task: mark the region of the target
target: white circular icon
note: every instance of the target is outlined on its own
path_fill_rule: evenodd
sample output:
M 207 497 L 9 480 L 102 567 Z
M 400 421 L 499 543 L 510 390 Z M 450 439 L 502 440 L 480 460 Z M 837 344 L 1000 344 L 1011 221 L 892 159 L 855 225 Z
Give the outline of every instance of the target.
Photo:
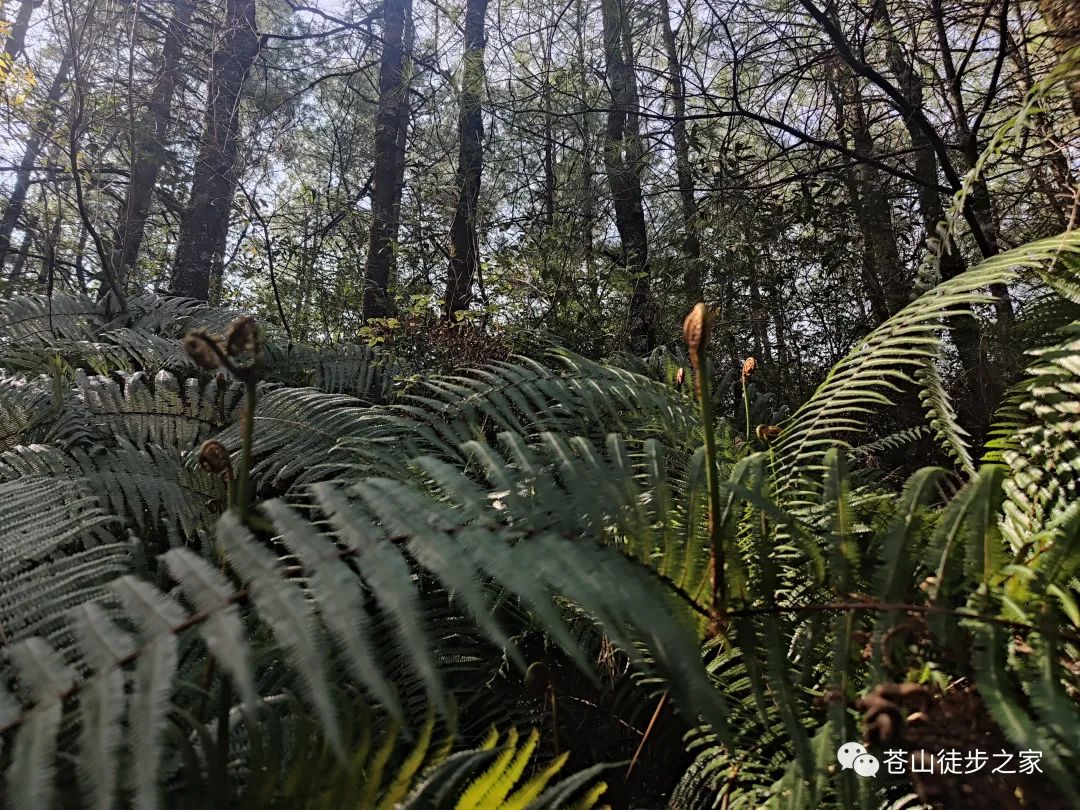
M 855 758 L 853 765 L 854 771 L 861 777 L 871 777 L 876 776 L 881 764 L 875 756 L 868 754 L 862 754 Z
M 842 745 L 837 752 L 837 759 L 844 770 L 852 768 L 859 777 L 872 777 L 876 775 L 880 768 L 879 760 L 874 756 L 868 753 L 866 749 L 862 744 L 855 742 L 849 742 Z
M 837 759 L 844 770 L 851 768 L 856 758 L 867 753 L 866 749 L 862 744 L 854 742 L 848 742 L 841 746 L 837 752 Z

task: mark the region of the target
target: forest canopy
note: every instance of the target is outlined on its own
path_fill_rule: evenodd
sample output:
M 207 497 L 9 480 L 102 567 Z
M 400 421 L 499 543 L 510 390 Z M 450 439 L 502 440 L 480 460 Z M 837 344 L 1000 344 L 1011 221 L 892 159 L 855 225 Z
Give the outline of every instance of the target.
M 1080 451 L 1080 4 L 1065 0 L 309 0 L 0 0 L 0 801 L 8 807 L 717 808 L 1080 808 Z

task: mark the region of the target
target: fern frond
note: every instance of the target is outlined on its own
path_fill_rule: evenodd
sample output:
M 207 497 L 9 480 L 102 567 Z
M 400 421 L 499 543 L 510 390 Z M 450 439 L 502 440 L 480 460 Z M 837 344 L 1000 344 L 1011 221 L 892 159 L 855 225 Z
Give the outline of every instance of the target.
M 225 577 L 201 558 L 184 548 L 176 548 L 161 557 L 172 576 L 198 611 L 209 616 L 199 627 L 210 651 L 232 678 L 244 703 L 253 707 L 258 700 L 251 674 L 250 652 L 238 608 L 231 601 L 235 591 Z
M 968 440 L 969 434 L 960 424 L 942 380 L 938 366 L 938 358 L 927 361 L 915 375 L 922 387 L 920 397 L 926 410 L 929 425 L 935 432 L 939 441 L 963 472 L 969 477 L 975 475 L 975 468 Z
M 1014 549 L 1018 549 L 1080 496 L 1080 404 L 1080 321 L 1063 330 L 1063 340 L 1058 345 L 1031 353 L 1038 359 L 1030 370 L 1031 379 L 1026 386 L 1026 399 L 1020 410 L 1031 420 L 1015 434 L 1009 449 L 1004 450 L 1001 457 L 1013 472 L 1005 485 L 1008 496 L 1003 530 Z
M 325 660 L 319 648 L 319 638 L 310 608 L 299 588 L 282 576 L 278 560 L 260 545 L 232 513 L 226 513 L 218 523 L 217 536 L 226 557 L 248 585 L 259 615 L 272 629 L 280 645 L 295 663 L 296 671 L 318 716 L 328 740 L 336 752 L 343 756 L 344 750 L 336 721 L 336 713 L 329 690 Z
M 74 340 L 91 340 L 103 321 L 96 303 L 87 298 L 60 294 L 49 297 L 38 295 L 25 295 L 0 301 L 0 352 L 5 344 L 18 343 L 23 344 L 48 343 L 55 338 Z
M 197 378 L 189 378 L 181 384 L 173 375 L 163 371 L 151 378 L 141 372 L 131 375 L 114 375 L 122 381 L 122 385 L 107 377 L 78 374 L 77 381 L 81 399 L 93 419 L 97 421 L 112 435 L 123 436 L 138 447 L 150 445 L 171 446 L 183 451 L 194 449 L 206 438 L 231 423 L 242 393 L 242 385 L 214 380 L 203 386 Z
M 352 396 L 367 404 L 387 402 L 390 397 L 397 368 L 393 357 L 368 346 L 345 344 L 330 348 L 289 345 L 283 346 L 271 343 L 266 348 L 267 379 L 294 387 L 314 387 L 326 393 Z
M 827 447 L 845 443 L 864 429 L 866 415 L 893 404 L 890 397 L 908 377 L 935 359 L 940 346 L 942 324 L 950 317 L 962 314 L 966 307 L 991 300 L 981 291 L 993 284 L 1006 284 L 1019 277 L 1020 269 L 1040 269 L 1060 255 L 1080 252 L 1080 233 L 1070 232 L 1015 248 L 983 261 L 976 267 L 933 288 L 876 329 L 833 368 L 811 398 L 790 417 L 775 445 L 778 487 L 790 497 L 806 475 L 818 470 Z
M 352 436 L 362 435 L 366 427 L 367 412 L 359 400 L 341 395 L 324 393 L 315 389 L 262 388 L 254 418 L 254 435 L 252 479 L 260 486 L 282 488 L 291 483 L 299 484 L 332 477 L 346 466 L 343 457 L 334 453 L 340 441 Z M 239 425 L 233 425 L 216 436 L 231 452 L 239 450 L 241 442 Z
M 46 445 L 19 446 L 0 455 L 0 481 L 32 476 L 63 482 L 71 491 L 102 496 L 115 514 L 145 537 L 162 535 L 172 543 L 195 536 L 211 524 L 214 504 L 225 502 L 225 492 L 221 481 L 200 469 L 188 469 L 175 449 L 149 444 L 141 449 L 122 443 L 117 447 L 90 453 L 75 447 L 68 450 Z
M 126 705 L 124 671 L 117 666 L 121 660 L 133 653 L 134 645 L 130 637 L 118 629 L 98 605 L 88 602 L 73 611 L 75 631 L 85 658 L 95 672 L 79 694 L 82 726 L 79 744 L 79 770 L 88 806 L 101 810 L 109 810 L 113 805 L 117 782 L 119 745 L 121 740 L 121 722 Z

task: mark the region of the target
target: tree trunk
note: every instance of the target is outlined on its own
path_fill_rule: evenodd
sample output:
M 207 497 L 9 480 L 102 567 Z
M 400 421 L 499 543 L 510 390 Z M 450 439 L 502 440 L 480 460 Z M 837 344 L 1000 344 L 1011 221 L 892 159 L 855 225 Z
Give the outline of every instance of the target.
M 407 104 L 404 45 L 406 22 L 406 0 L 385 0 L 384 7 L 378 110 L 375 125 L 373 182 L 372 187 L 372 219 L 365 274 L 364 319 L 384 317 L 389 313 L 388 284 L 394 261 L 395 238 L 391 231 L 396 221 L 395 208 L 400 209 L 400 190 L 398 178 L 398 157 L 399 131 L 402 126 L 402 107 Z
M 10 60 L 14 61 L 23 50 L 25 45 L 25 39 L 34 10 L 39 6 L 42 0 L 23 0 L 4 44 L 4 52 Z
M 1080 4 L 1073 0 L 1040 0 L 1040 8 L 1048 29 L 1052 32 L 1055 50 L 1062 58 L 1074 47 L 1080 46 Z M 1068 77 L 1068 89 L 1075 114 L 1080 117 L 1080 66 L 1074 66 Z
M 488 0 L 466 0 L 465 35 L 458 131 L 459 137 L 459 155 L 457 171 L 458 200 L 450 234 L 450 253 L 444 317 L 451 321 L 457 312 L 468 310 L 471 299 L 473 282 L 479 266 L 478 242 L 476 227 L 476 208 L 479 195 L 483 163 L 483 139 L 482 100 L 486 78 L 484 59 L 485 51 L 485 18 Z
M 979 134 L 970 122 L 962 88 L 962 83 L 953 60 L 948 33 L 940 0 L 934 0 L 935 21 L 946 80 L 952 97 L 955 115 L 954 121 L 967 170 L 974 168 L 980 156 Z M 986 238 L 980 245 L 984 258 L 998 254 L 1001 250 L 999 221 L 984 174 L 976 177 L 969 194 L 970 206 Z M 995 304 L 999 320 L 1004 324 L 1012 324 L 1013 316 L 1010 294 L 1006 285 L 994 285 L 992 289 L 996 297 Z M 1001 30 L 998 35 L 1003 38 L 1008 36 L 1007 30 Z M 980 123 L 976 118 L 975 127 Z M 1008 12 L 1005 6 L 1003 13 Z
M 875 143 L 867 120 L 857 77 L 841 67 L 837 86 L 833 86 L 841 142 L 846 148 L 850 136 L 854 153 L 867 160 L 842 169 L 842 178 L 847 188 L 862 243 L 863 281 L 874 319 L 878 325 L 907 304 L 909 288 L 898 251 L 887 187 L 878 168 L 868 161 L 875 157 Z
M 595 224 L 595 199 L 593 178 L 592 123 L 592 113 L 588 99 L 589 84 L 587 75 L 588 67 L 585 44 L 587 16 L 586 4 L 581 0 L 575 0 L 575 11 L 578 23 L 576 40 L 577 50 L 577 71 L 578 91 L 580 95 L 579 113 L 581 117 L 581 128 L 582 148 L 581 155 L 580 194 L 581 216 L 580 220 L 585 269 L 590 282 L 595 281 L 593 274 L 594 252 L 593 235 Z M 593 293 L 593 299 L 598 298 L 598 293 Z
M 182 219 L 172 280 L 174 294 L 209 301 L 211 276 L 221 277 L 232 201 L 236 189 L 240 131 L 239 105 L 242 86 L 259 50 L 259 39 L 256 29 L 255 0 L 225 0 L 225 14 L 219 40 L 213 54 L 208 91 L 207 116 L 196 159 L 191 194 Z
M 642 149 L 637 124 L 638 99 L 633 64 L 627 57 L 628 31 L 624 8 L 620 0 L 602 0 L 606 76 L 611 95 L 611 105 L 607 115 L 604 150 L 604 161 L 614 205 L 616 226 L 621 240 L 622 260 L 630 279 L 631 289 L 628 330 L 631 350 L 640 354 L 649 353 L 657 344 L 657 329 L 655 311 L 652 299 L 646 224 L 644 214 L 640 177 Z
M 399 237 L 406 164 L 408 136 L 411 117 L 410 96 L 409 89 L 411 85 L 413 70 L 412 54 L 415 42 L 415 28 L 413 18 L 413 0 L 406 0 L 404 43 L 404 73 L 405 89 L 401 96 L 398 114 L 397 139 L 396 144 L 394 185 L 395 193 L 390 224 L 390 240 L 396 244 Z
M 970 395 L 969 421 L 974 435 L 979 436 L 989 424 L 993 409 L 995 387 L 991 379 L 978 321 L 968 306 L 966 313 L 952 317 L 949 324 L 964 373 L 964 384 Z M 939 168 L 935 150 L 927 133 L 909 116 L 905 121 L 914 152 L 914 174 L 919 180 L 917 189 L 921 216 L 928 240 L 938 238 L 937 225 L 945 219 L 944 207 L 938 190 Z M 886 36 L 886 60 L 899 85 L 903 97 L 912 109 L 922 111 L 924 102 L 922 81 L 903 53 L 895 36 Z M 949 240 L 940 246 L 940 271 L 943 281 L 953 278 L 968 269 L 956 243 Z M 877 8 L 887 31 L 890 27 L 886 10 L 879 4 Z
M 172 100 L 180 72 L 184 39 L 190 26 L 195 0 L 173 0 L 174 10 L 165 34 L 161 57 L 161 66 L 147 106 L 148 115 L 135 122 L 136 130 L 131 133 L 131 165 L 126 197 L 119 210 L 118 223 L 113 235 L 113 266 L 118 286 L 122 287 L 140 252 L 154 189 L 165 158 L 165 144 L 172 118 Z M 107 285 L 103 284 L 98 296 L 108 293 Z
M 20 164 L 17 170 L 12 191 L 0 222 L 0 275 L 2 275 L 5 261 L 11 249 L 12 235 L 23 213 L 34 167 L 44 142 L 54 129 L 58 103 L 65 87 L 72 64 L 71 54 L 69 50 L 64 56 L 46 96 L 43 106 L 37 119 L 32 126 Z
M 694 180 L 689 153 L 689 142 L 686 124 L 686 111 L 685 88 L 681 63 L 678 57 L 675 34 L 671 24 L 668 0 L 660 0 L 659 11 L 666 55 L 668 79 L 670 87 L 673 113 L 672 131 L 674 146 L 676 175 L 681 203 L 683 223 L 682 249 L 684 262 L 684 285 L 687 296 L 693 303 L 702 300 L 704 293 L 704 276 L 700 253 L 700 243 L 697 201 L 694 192 Z

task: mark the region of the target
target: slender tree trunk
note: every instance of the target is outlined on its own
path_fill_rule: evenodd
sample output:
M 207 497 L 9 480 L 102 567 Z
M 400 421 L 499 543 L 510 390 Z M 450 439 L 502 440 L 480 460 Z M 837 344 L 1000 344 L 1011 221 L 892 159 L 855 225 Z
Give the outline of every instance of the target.
M 949 324 L 965 376 L 964 384 L 970 395 L 969 419 L 975 435 L 980 435 L 989 424 L 994 405 L 996 387 L 991 379 L 979 324 L 968 306 L 966 313 L 952 317 Z M 939 188 L 939 166 L 934 147 L 922 127 L 910 117 L 905 120 L 914 153 L 914 174 L 919 180 L 917 190 L 921 215 L 928 239 L 938 238 L 937 225 L 946 218 Z M 890 34 L 886 38 L 886 59 L 907 104 L 914 110 L 922 111 L 924 104 L 922 81 L 903 53 L 895 36 Z M 942 280 L 949 280 L 968 269 L 957 245 L 949 240 L 940 246 L 940 267 Z M 877 7 L 881 21 L 888 32 L 891 28 L 886 9 L 880 3 Z
M 668 0 L 660 0 L 659 11 L 666 58 L 673 113 L 672 131 L 674 146 L 676 175 L 682 209 L 683 227 L 682 249 L 684 263 L 684 285 L 687 296 L 695 303 L 704 297 L 704 275 L 701 256 L 697 202 L 694 191 L 694 179 L 689 151 L 689 142 L 686 124 L 686 108 L 685 87 L 681 63 L 678 56 L 675 33 L 672 27 Z
M 413 0 L 406 0 L 404 43 L 404 90 L 401 96 L 398 115 L 397 139 L 396 144 L 394 186 L 395 194 L 392 209 L 392 216 L 389 229 L 391 241 L 396 244 L 399 237 L 406 165 L 408 137 L 411 117 L 410 95 L 409 90 L 412 81 L 413 67 L 412 54 L 415 42 L 415 29 L 413 17 Z
M 980 155 L 978 135 L 970 122 L 961 84 L 952 56 L 941 0 L 934 0 L 936 27 L 948 89 L 952 97 L 955 114 L 954 122 L 967 170 L 974 168 Z M 984 257 L 997 255 L 1001 250 L 999 221 L 985 176 L 981 175 L 975 178 L 969 196 L 971 208 L 986 238 L 985 242 L 980 244 Z M 1006 285 L 994 285 L 996 313 L 1003 324 L 1011 324 L 1013 317 L 1010 294 Z M 999 32 L 999 37 L 1008 37 L 1007 29 Z
M 479 257 L 476 218 L 483 164 L 483 138 L 482 99 L 486 80 L 485 59 L 485 18 L 488 0 L 466 0 L 465 35 L 458 131 L 459 137 L 459 155 L 457 171 L 458 199 L 450 234 L 450 253 L 444 317 L 451 321 L 457 312 L 467 310 L 471 301 L 473 283 L 479 267 Z
M 404 46 L 406 22 L 406 0 L 385 0 L 382 36 L 382 51 L 379 84 L 379 105 L 375 125 L 374 152 L 375 159 L 372 189 L 372 219 L 365 273 L 364 318 L 385 317 L 389 311 L 388 289 L 395 246 L 391 231 L 396 220 L 395 209 L 400 207 L 400 189 L 398 185 L 398 155 L 399 131 L 402 125 L 402 107 L 406 102 L 407 88 L 404 70 L 405 66 Z
M 1080 46 L 1080 4 L 1073 0 L 1040 0 L 1041 11 L 1048 28 L 1054 35 L 1054 46 L 1059 55 L 1063 56 L 1074 47 Z M 1080 66 L 1076 66 L 1070 73 L 1068 86 L 1074 112 L 1080 117 Z
M 863 162 L 842 169 L 842 178 L 847 189 L 862 242 L 863 281 L 874 319 L 879 324 L 907 304 L 907 286 L 903 267 L 898 251 L 887 187 L 878 169 L 869 162 Z M 839 87 L 832 86 L 840 129 L 839 139 L 846 147 L 850 138 L 854 152 L 862 158 L 873 159 L 876 151 L 874 140 L 867 121 L 857 78 L 843 67 L 838 78 Z
M 32 245 L 33 239 L 31 233 L 27 232 L 23 237 L 21 245 L 14 260 L 10 277 L 10 282 L 13 284 L 21 277 Z
M 581 233 L 585 267 L 589 279 L 593 281 L 594 248 L 593 237 L 595 218 L 594 212 L 595 200 L 593 177 L 592 126 L 592 114 L 587 97 L 589 85 L 587 75 L 588 69 L 585 46 L 587 11 L 583 0 L 575 0 L 575 10 L 578 24 L 577 37 L 577 45 L 578 91 L 580 95 L 581 136 L 582 140 L 580 188 L 581 221 Z M 593 298 L 598 297 L 598 293 L 594 293 Z
M 45 141 L 55 128 L 58 104 L 67 83 L 72 64 L 70 49 L 62 59 L 38 117 L 32 126 L 7 204 L 0 220 L 0 274 L 2 274 L 7 255 L 11 250 L 12 235 L 23 214 L 35 164 Z
M 174 10 L 165 34 L 159 71 L 147 105 L 147 114 L 135 122 L 135 130 L 130 135 L 131 164 L 126 196 L 119 210 L 118 222 L 113 234 L 112 263 L 118 285 L 122 288 L 139 255 L 158 175 L 164 163 L 165 145 L 172 119 L 172 101 L 176 85 L 179 79 L 183 55 L 183 43 L 188 33 L 196 0 L 173 0 Z M 102 285 L 98 294 L 103 297 L 108 291 L 107 285 Z
M 175 294 L 202 300 L 209 300 L 211 277 L 221 277 L 232 202 L 236 187 L 240 132 L 239 105 L 244 81 L 258 53 L 259 39 L 256 29 L 256 0 L 225 0 L 224 20 L 213 55 L 208 91 L 206 123 L 197 154 L 190 198 L 182 219 L 172 280 L 172 290 Z
M 89 239 L 89 232 L 84 223 L 80 228 L 79 238 L 76 250 L 74 263 L 75 277 L 80 289 L 84 295 L 88 294 L 87 276 L 85 260 L 86 254 L 86 250 Z M 107 290 L 107 285 L 102 283 L 102 289 Z
M 42 0 L 23 0 L 4 44 L 4 52 L 10 60 L 14 60 L 24 49 L 26 36 L 34 10 L 39 6 Z
M 543 95 L 544 122 L 543 167 L 544 172 L 543 213 L 544 233 L 548 232 L 554 227 L 556 186 L 554 140 L 553 135 L 553 119 L 550 104 L 550 97 L 549 80 L 545 77 Z M 545 73 L 550 70 L 550 65 Z
M 642 354 L 651 351 L 657 344 L 657 330 L 655 308 L 652 300 L 646 224 L 644 213 L 640 177 L 642 150 L 637 125 L 638 99 L 633 64 L 626 51 L 629 40 L 625 10 L 620 0 L 602 0 L 606 75 L 611 94 L 611 105 L 607 115 L 604 150 L 604 161 L 614 205 L 616 226 L 620 236 L 623 263 L 630 278 L 629 335 L 631 351 Z

